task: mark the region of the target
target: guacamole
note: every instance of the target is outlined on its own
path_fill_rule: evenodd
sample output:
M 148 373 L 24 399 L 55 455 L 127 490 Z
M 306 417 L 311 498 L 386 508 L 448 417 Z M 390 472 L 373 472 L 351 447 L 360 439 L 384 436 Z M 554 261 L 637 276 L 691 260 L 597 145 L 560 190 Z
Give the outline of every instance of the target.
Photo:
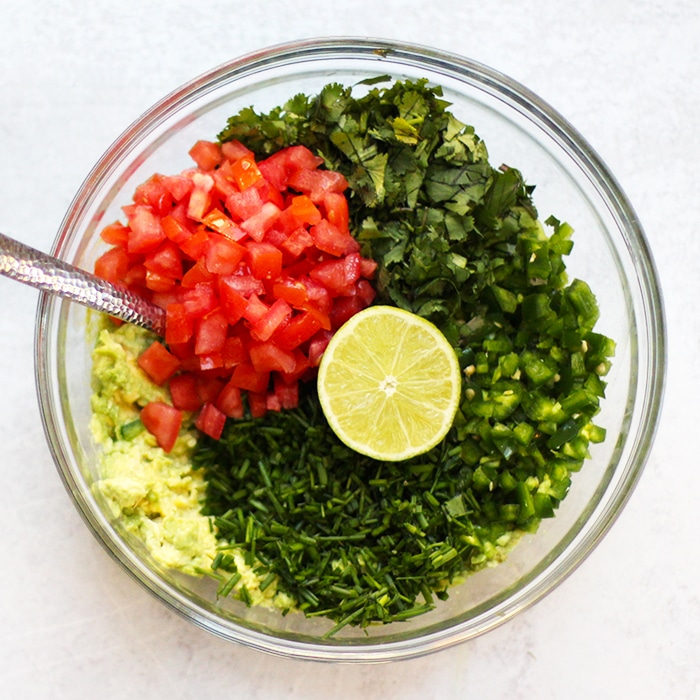
M 174 448 L 168 454 L 158 446 L 155 439 L 139 422 L 140 408 L 150 401 L 169 401 L 168 390 L 153 383 L 137 364 L 137 358 L 155 338 L 149 332 L 131 325 L 116 326 L 109 321 L 104 321 L 99 331 L 93 354 L 92 380 L 93 384 L 91 429 L 100 452 L 99 479 L 94 485 L 95 493 L 104 500 L 111 514 L 127 532 L 141 540 L 154 560 L 164 567 L 192 575 L 211 574 L 211 565 L 222 542 L 218 540 L 212 519 L 199 513 L 205 492 L 203 472 L 192 468 L 191 457 L 197 438 L 189 416 L 185 420 Z M 261 581 L 237 550 L 226 550 L 233 557 L 241 576 L 238 586 L 245 586 L 252 604 L 271 606 L 287 609 L 293 607 L 293 601 L 286 595 L 278 592 L 274 583 L 260 590 Z

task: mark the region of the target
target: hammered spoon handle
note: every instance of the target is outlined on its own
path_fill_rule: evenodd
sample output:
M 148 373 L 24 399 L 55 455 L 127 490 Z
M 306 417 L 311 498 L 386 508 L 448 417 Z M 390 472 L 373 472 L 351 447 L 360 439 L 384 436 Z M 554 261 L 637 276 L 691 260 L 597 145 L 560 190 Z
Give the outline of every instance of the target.
M 108 282 L 92 274 L 52 256 L 39 251 L 0 233 L 0 274 L 39 289 L 105 313 L 122 320 L 149 329 L 162 336 L 165 332 L 165 314 L 164 310 L 133 293 Z

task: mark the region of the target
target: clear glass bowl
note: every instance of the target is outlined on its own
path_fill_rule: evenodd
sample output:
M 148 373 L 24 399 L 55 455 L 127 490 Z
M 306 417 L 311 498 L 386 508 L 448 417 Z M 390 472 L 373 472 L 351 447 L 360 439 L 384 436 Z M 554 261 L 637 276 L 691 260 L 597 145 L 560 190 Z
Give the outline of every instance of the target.
M 626 502 L 644 466 L 658 421 L 664 383 L 665 333 L 661 295 L 652 259 L 639 221 L 616 180 L 583 137 L 552 108 L 515 81 L 473 61 L 425 48 L 372 40 L 347 38 L 302 41 L 265 50 L 225 64 L 183 86 L 152 107 L 123 133 L 94 167 L 71 204 L 54 244 L 53 254 L 89 270 L 105 247 L 97 235 L 102 226 L 120 217 L 136 186 L 155 172 L 176 173 L 190 165 L 187 149 L 199 138 L 214 138 L 230 115 L 250 105 L 263 112 L 300 92 L 314 94 L 327 82 L 353 83 L 385 73 L 396 79 L 423 78 L 442 86 L 457 118 L 474 126 L 487 145 L 493 164 L 507 163 L 522 170 L 527 182 L 536 185 L 535 202 L 542 216 L 555 215 L 576 228 L 574 250 L 567 263 L 570 274 L 587 280 L 602 304 L 598 330 L 616 339 L 617 351 L 598 423 L 608 428 L 608 440 L 592 447 L 592 457 L 574 477 L 572 489 L 554 518 L 543 522 L 537 534 L 524 537 L 504 563 L 473 575 L 432 612 L 406 622 L 360 630 L 346 627 L 335 639 L 322 639 L 329 624 L 297 614 L 282 615 L 233 601 L 217 602 L 211 582 L 166 571 L 150 559 L 142 546 L 127 535 L 90 489 L 96 477 L 96 448 L 90 436 L 90 353 L 94 337 L 84 308 L 44 294 L 40 299 L 36 331 L 36 365 L 39 398 L 46 434 L 59 471 L 82 517 L 111 555 L 150 592 L 192 622 L 221 637 L 265 651 L 300 658 L 333 661 L 382 661 L 418 656 L 468 639 L 499 625 L 538 600 L 571 573 L 607 531 Z

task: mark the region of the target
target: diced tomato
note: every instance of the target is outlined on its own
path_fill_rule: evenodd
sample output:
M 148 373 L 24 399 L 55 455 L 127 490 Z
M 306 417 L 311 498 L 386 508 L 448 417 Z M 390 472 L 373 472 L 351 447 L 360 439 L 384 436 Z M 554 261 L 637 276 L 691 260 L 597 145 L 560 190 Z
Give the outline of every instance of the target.
M 130 228 L 119 222 L 115 222 L 104 227 L 101 232 L 100 235 L 103 241 L 109 245 L 126 247 L 130 234 Z
M 221 146 L 222 152 L 226 159 L 232 162 L 236 161 L 240 158 L 253 155 L 249 149 L 237 140 L 231 140 L 223 143 Z
M 165 234 L 160 223 L 160 219 L 147 205 L 136 205 L 129 217 L 129 225 L 131 229 L 131 234 L 127 246 L 129 253 L 146 253 L 156 249 L 161 242 L 165 239 Z
M 209 240 L 209 234 L 205 227 L 200 227 L 185 240 L 180 244 L 180 248 L 184 254 L 193 260 L 198 260 L 203 256 L 207 241 Z
M 180 410 L 163 402 L 156 401 L 147 403 L 141 411 L 140 416 L 141 420 L 148 431 L 155 437 L 158 444 L 164 451 L 169 452 L 173 449 L 182 423 L 183 414 Z
M 223 158 L 222 148 L 218 144 L 210 141 L 202 140 L 198 140 L 189 151 L 189 155 L 195 162 L 199 168 L 206 171 L 213 170 L 219 165 Z
M 296 359 L 293 353 L 281 348 L 273 342 L 269 342 L 253 343 L 249 349 L 249 353 L 252 365 L 259 374 L 275 372 L 292 373 L 296 367 Z
M 196 427 L 205 434 L 218 441 L 223 433 L 227 416 L 212 403 L 206 403 L 202 408 L 195 422 Z
M 253 418 L 261 418 L 267 413 L 267 394 L 262 392 L 257 392 L 249 391 L 247 395 L 250 413 Z
M 262 319 L 269 310 L 269 306 L 261 300 L 257 293 L 252 293 L 247 301 L 246 307 L 243 313 L 243 318 L 253 323 L 256 323 Z
M 242 191 L 237 191 L 231 194 L 226 198 L 225 207 L 233 218 L 239 221 L 243 221 L 259 213 L 263 206 L 263 202 L 258 188 L 252 187 Z
M 233 418 L 242 418 L 244 415 L 244 407 L 240 388 L 229 382 L 222 390 L 216 400 L 215 406 L 228 417 Z
M 279 376 L 275 376 L 274 385 L 274 393 L 278 399 L 282 409 L 292 409 L 298 407 L 299 393 L 298 381 L 288 382 Z
M 175 201 L 179 202 L 189 195 L 193 188 L 194 184 L 191 178 L 180 175 L 173 176 L 166 176 L 163 180 L 163 184 L 171 194 Z
M 161 219 L 161 226 L 163 231 L 167 237 L 169 239 L 179 246 L 190 238 L 193 233 L 188 229 L 171 214 L 168 214 Z
M 344 296 L 352 294 L 352 287 L 359 278 L 360 272 L 360 257 L 356 252 L 339 259 L 329 260 L 321 263 L 313 270 L 310 273 L 311 278 L 325 286 L 333 296 Z
M 166 292 L 174 289 L 176 282 L 174 278 L 170 277 L 146 268 L 145 283 L 146 288 L 155 292 Z
M 228 322 L 221 309 L 217 308 L 200 319 L 196 331 L 196 338 L 194 352 L 198 355 L 209 355 L 222 352 L 226 338 L 228 327 Z
M 221 234 L 232 241 L 236 241 L 240 240 L 246 236 L 245 232 L 235 223 L 231 219 L 218 209 L 214 207 L 202 220 L 202 224 L 207 227 Z
M 289 177 L 288 183 L 290 187 L 300 192 L 307 194 L 314 203 L 322 203 L 327 193 L 342 193 L 348 186 L 347 181 L 343 175 L 337 171 L 300 169 Z
M 324 197 L 323 202 L 323 206 L 326 218 L 329 222 L 338 228 L 341 232 L 348 232 L 349 228 L 349 212 L 347 199 L 343 194 L 335 192 L 327 192 Z
M 173 202 L 173 197 L 170 191 L 165 184 L 165 178 L 159 174 L 155 174 L 145 182 L 137 187 L 133 199 L 137 203 L 147 205 L 153 212 L 159 216 L 163 216 L 172 208 Z
M 332 336 L 332 332 L 328 330 L 320 330 L 310 340 L 308 347 L 308 361 L 310 367 L 318 367 L 321 358 Z
M 180 360 L 169 352 L 159 341 L 154 341 L 138 358 L 138 364 L 149 376 L 157 385 L 163 385 L 180 368 Z
M 300 195 L 291 198 L 290 209 L 292 214 L 296 219 L 300 225 L 305 224 L 318 225 L 322 220 L 321 212 L 307 195 Z
M 314 244 L 314 239 L 308 231 L 301 226 L 293 231 L 281 245 L 282 248 L 294 257 L 298 257 L 300 255 L 308 248 Z
M 184 274 L 181 280 L 181 287 L 186 289 L 193 288 L 202 283 L 214 282 L 216 279 L 216 275 L 210 271 L 207 267 L 205 258 L 201 258 Z
M 292 350 L 297 347 L 310 338 L 322 327 L 320 321 L 311 312 L 302 312 L 294 317 L 281 329 L 274 336 L 274 342 L 283 349 Z
M 246 252 L 246 248 L 232 240 L 218 234 L 211 234 L 204 248 L 204 254 L 206 267 L 208 271 L 216 275 L 231 275 L 237 270 Z
M 210 192 L 214 185 L 214 181 L 212 177 L 205 173 L 194 173 L 192 177 L 194 186 L 190 195 L 187 212 L 188 216 L 195 221 L 201 221 L 205 214 L 210 204 Z
M 202 401 L 198 393 L 196 378 L 192 373 L 184 372 L 174 376 L 170 379 L 169 386 L 173 406 L 183 411 L 193 412 L 198 410 L 202 405 Z
M 96 275 L 101 278 L 116 284 L 122 284 L 130 266 L 130 260 L 128 254 L 120 244 L 115 247 L 111 248 L 104 253 L 96 260 L 94 270 Z
M 231 368 L 238 364 L 245 361 L 248 357 L 248 352 L 240 336 L 227 336 L 222 352 L 223 366 L 227 368 Z
M 175 279 L 181 279 L 183 275 L 183 269 L 181 255 L 180 251 L 176 244 L 171 241 L 166 239 L 161 243 L 157 249 L 145 256 L 144 263 L 146 268 L 161 275 Z
M 281 328 L 292 315 L 292 309 L 288 303 L 283 299 L 276 299 L 264 315 L 252 324 L 251 335 L 258 340 L 267 340 L 276 332 L 278 328 Z
M 272 291 L 275 298 L 284 300 L 293 307 L 302 308 L 308 302 L 309 298 L 307 287 L 301 280 L 290 278 L 281 278 L 274 282 Z
M 355 313 L 373 302 L 376 263 L 361 257 L 359 244 L 350 233 L 345 177 L 319 168 L 324 160 L 303 146 L 287 147 L 257 164 L 253 153 L 237 140 L 220 144 L 200 140 L 189 151 L 196 165 L 175 176 L 154 175 L 137 188 L 132 203 L 122 208 L 128 224 L 116 222 L 104 228 L 102 237 L 111 248 L 95 264 L 95 271 L 111 281 L 122 282 L 166 311 L 165 344 L 156 343 L 140 356 L 139 363 L 157 383 L 169 384 L 173 404 L 169 416 L 198 411 L 196 426 L 211 437 L 220 437 L 227 418 L 243 418 L 246 402 L 251 416 L 294 407 L 298 402 L 298 383 L 312 378 L 333 331 Z M 166 414 L 162 408 L 150 408 L 144 415 Z M 153 417 L 154 431 L 162 430 Z
M 271 202 L 264 202 L 259 212 L 245 219 L 241 224 L 241 228 L 256 241 L 262 241 L 265 234 L 272 226 L 280 214 L 280 210 L 278 206 Z
M 359 245 L 355 239 L 348 233 L 343 231 L 326 219 L 322 219 L 319 223 L 310 229 L 310 233 L 317 248 L 334 256 L 341 256 L 351 252 L 355 252 L 359 249 Z
M 182 302 L 189 317 L 194 319 L 202 317 L 217 308 L 218 304 L 218 297 L 215 291 L 212 283 L 200 283 L 193 288 L 185 291 L 182 296 Z
M 263 176 L 258 167 L 253 154 L 247 154 L 232 162 L 232 174 L 240 190 L 242 191 L 250 187 L 263 178 Z
M 283 258 L 281 250 L 270 243 L 263 241 L 252 241 L 247 244 L 248 257 L 248 261 L 252 273 L 255 278 L 262 280 L 273 280 L 278 278 L 281 273 L 282 269 Z
M 201 374 L 197 376 L 197 391 L 200 399 L 203 404 L 208 403 L 214 403 L 224 386 L 224 382 L 220 378 Z
M 252 392 L 265 392 L 269 383 L 269 373 L 265 372 L 258 372 L 251 362 L 244 362 L 236 365 L 231 376 L 231 382 L 240 388 Z

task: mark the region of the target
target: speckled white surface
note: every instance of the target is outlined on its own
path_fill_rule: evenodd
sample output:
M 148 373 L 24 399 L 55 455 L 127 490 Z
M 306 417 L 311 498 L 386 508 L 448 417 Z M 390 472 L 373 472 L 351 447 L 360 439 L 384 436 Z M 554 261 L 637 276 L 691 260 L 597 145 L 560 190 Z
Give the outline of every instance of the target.
M 36 292 L 0 277 L 0 427 L 2 494 L 0 519 L 0 696 L 7 698 L 153 698 L 234 697 L 252 699 L 381 698 L 423 699 L 468 697 L 521 699 L 700 698 L 700 557 L 697 546 L 700 476 L 697 440 L 700 332 L 697 164 L 700 159 L 700 4 L 695 0 L 474 1 L 377 0 L 330 3 L 317 0 L 215 1 L 4 0 L 0 12 L 0 230 L 48 251 L 66 208 L 93 163 L 131 121 L 160 97 L 192 77 L 231 58 L 268 45 L 310 36 L 366 35 L 417 42 L 460 53 L 487 64 L 530 86 L 582 131 L 616 175 L 636 208 L 655 254 L 665 294 L 669 327 L 667 392 L 663 419 L 648 466 L 627 508 L 602 543 L 574 574 L 534 608 L 477 640 L 422 659 L 381 666 L 334 666 L 278 659 L 221 641 L 183 621 L 147 594 L 110 559 L 83 524 L 62 485 L 45 444 L 34 390 L 33 338 Z

